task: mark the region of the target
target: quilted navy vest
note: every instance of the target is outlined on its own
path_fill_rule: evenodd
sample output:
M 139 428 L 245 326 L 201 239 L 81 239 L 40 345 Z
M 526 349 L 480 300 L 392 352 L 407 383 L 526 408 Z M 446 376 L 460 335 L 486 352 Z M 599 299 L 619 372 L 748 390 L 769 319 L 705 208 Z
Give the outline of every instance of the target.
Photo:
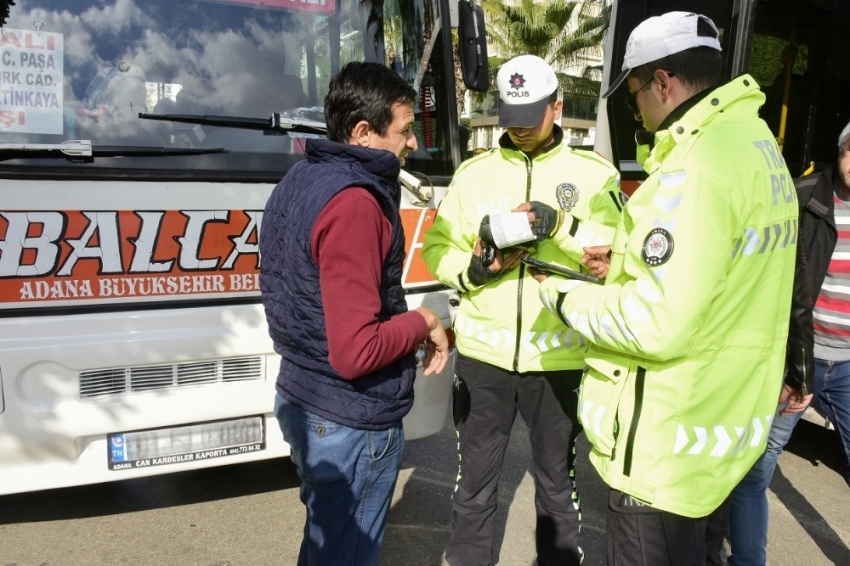
M 393 153 L 319 139 L 309 139 L 306 146 L 306 160 L 295 165 L 273 191 L 266 205 L 260 235 L 261 266 L 260 285 L 266 316 L 276 352 L 282 356 L 277 387 L 282 396 L 294 405 L 337 423 L 357 429 L 378 430 L 385 429 L 397 422 L 409 411 L 413 401 L 413 383 L 416 369 L 413 353 L 384 368 L 355 380 L 347 381 L 337 374 L 328 361 L 328 345 L 319 284 L 319 271 L 311 253 L 311 232 L 317 217 L 329 201 L 342 190 L 354 186 L 366 188 L 375 198 L 392 225 L 391 247 L 383 266 L 380 291 L 382 320 L 407 311 L 401 280 L 404 260 L 404 236 L 399 213 L 400 189 L 398 181 L 399 161 Z

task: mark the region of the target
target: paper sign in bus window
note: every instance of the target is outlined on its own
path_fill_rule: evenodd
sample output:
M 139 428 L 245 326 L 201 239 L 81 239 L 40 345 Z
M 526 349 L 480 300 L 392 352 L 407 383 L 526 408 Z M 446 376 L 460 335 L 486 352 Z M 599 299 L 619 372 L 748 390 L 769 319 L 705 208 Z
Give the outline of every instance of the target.
M 62 134 L 64 109 L 63 92 L 64 63 L 63 58 L 63 34 L 52 32 L 4 28 L 0 34 L 0 134 L 13 133 Z

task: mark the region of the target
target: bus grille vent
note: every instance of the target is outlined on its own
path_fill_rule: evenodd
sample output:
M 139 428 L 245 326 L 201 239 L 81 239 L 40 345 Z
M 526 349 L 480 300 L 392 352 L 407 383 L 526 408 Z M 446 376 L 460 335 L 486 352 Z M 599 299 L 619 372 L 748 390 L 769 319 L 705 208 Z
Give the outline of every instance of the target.
M 161 365 L 109 368 L 81 371 L 79 375 L 80 391 L 81 398 L 94 398 L 148 390 L 262 379 L 264 372 L 262 356 L 254 356 Z

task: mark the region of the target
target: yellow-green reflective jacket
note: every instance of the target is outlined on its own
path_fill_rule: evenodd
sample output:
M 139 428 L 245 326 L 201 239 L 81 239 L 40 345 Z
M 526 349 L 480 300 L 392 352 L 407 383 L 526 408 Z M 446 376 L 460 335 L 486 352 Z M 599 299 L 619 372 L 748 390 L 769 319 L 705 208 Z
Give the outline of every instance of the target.
M 465 355 L 505 369 L 525 372 L 583 368 L 586 343 L 573 331 L 565 327 L 557 316 L 542 307 L 538 297 L 538 286 L 523 264 L 509 271 L 496 281 L 477 287 L 468 280 L 467 272 L 483 215 L 508 212 L 523 202 L 539 201 L 565 213 L 565 222 L 554 236 L 531 247 L 534 257 L 578 269 L 583 246 L 609 244 L 622 208 L 618 171 L 596 153 L 574 149 L 563 143 L 561 130 L 556 126 L 556 145 L 531 160 L 511 146 L 505 134 L 502 148 L 490 151 L 464 162 L 453 179 L 447 197 L 441 202 L 434 224 L 424 237 L 423 258 L 431 273 L 442 282 L 461 291 L 462 298 L 454 324 L 458 350 Z
M 586 284 L 568 292 L 564 282 L 550 277 L 541 287 L 541 299 L 590 342 L 580 398 L 579 414 L 592 447 L 591 460 L 609 485 L 661 509 L 688 517 L 703 517 L 719 506 L 763 451 L 781 387 L 795 258 L 798 211 L 794 185 L 770 130 L 756 115 L 765 98 L 752 78 L 744 75 L 710 92 L 666 130 L 658 132 L 643 164 L 649 176 L 628 201 L 614 237 L 611 264 L 604 288 Z

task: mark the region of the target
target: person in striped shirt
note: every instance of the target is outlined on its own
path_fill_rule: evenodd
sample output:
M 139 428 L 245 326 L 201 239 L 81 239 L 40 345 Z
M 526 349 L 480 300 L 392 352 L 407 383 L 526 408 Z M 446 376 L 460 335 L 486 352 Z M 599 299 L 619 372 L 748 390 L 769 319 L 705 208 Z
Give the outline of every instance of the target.
M 845 463 L 844 478 L 850 487 L 850 124 L 846 124 L 838 138 L 838 158 L 836 166 L 795 180 L 800 208 L 799 247 L 805 254 L 801 269 L 799 260 L 795 293 L 789 337 L 787 374 L 774 421 L 771 427 L 766 451 L 731 494 L 730 537 L 732 553 L 728 561 L 729 566 L 765 565 L 768 524 L 768 506 L 766 494 L 779 456 L 812 399 L 836 428 Z M 804 331 L 795 333 L 796 326 Z

